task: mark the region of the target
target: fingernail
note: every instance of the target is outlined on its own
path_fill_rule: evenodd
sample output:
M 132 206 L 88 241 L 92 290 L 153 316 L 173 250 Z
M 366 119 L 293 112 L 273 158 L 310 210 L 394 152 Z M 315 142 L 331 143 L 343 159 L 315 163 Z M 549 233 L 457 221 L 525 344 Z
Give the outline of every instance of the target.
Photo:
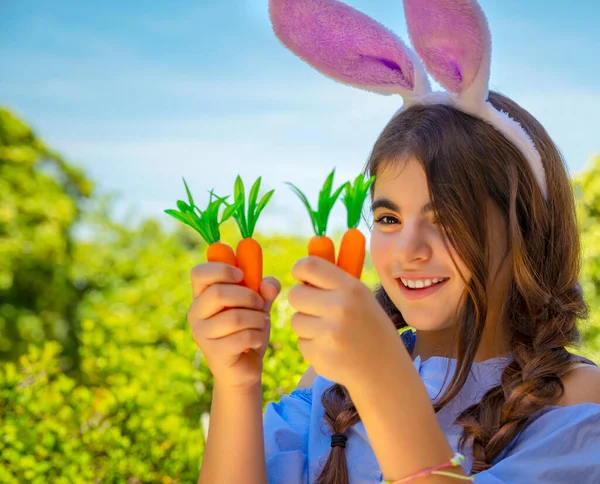
M 236 280 L 240 280 L 242 279 L 244 275 L 243 271 L 237 268 L 233 270 L 233 276 Z

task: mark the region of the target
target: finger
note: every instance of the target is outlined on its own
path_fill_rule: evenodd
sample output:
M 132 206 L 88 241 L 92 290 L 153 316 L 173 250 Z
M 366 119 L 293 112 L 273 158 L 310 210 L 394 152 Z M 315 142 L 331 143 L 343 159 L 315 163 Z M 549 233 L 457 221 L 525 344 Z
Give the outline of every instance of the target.
M 289 292 L 287 298 L 291 306 L 298 312 L 313 316 L 323 316 L 331 312 L 331 308 L 334 303 L 335 292 L 301 284 L 299 284 L 292 287 Z
M 316 355 L 318 344 L 315 340 L 311 339 L 298 338 L 298 347 L 300 352 L 303 356 L 306 361 L 310 362 L 314 366 L 318 361 Z
M 265 304 L 264 311 L 270 313 L 272 306 L 274 301 L 281 291 L 281 285 L 278 279 L 274 277 L 270 276 L 264 278 L 261 284 L 260 291 L 261 296 L 265 299 Z
M 213 284 L 204 291 L 198 298 L 194 299 L 190 313 L 194 319 L 209 319 L 226 308 L 240 308 L 257 309 L 262 310 L 265 303 L 264 299 L 258 294 L 252 290 L 244 286 L 228 284 Z
M 208 320 L 197 320 L 191 324 L 192 330 L 195 337 L 210 340 L 216 340 L 228 337 L 239 332 L 251 329 L 263 329 L 268 323 L 267 315 L 262 311 L 255 310 L 234 308 L 223 311 Z
M 342 287 L 347 284 L 352 276 L 336 265 L 318 256 L 308 256 L 299 260 L 294 266 L 292 270 L 292 276 L 300 282 L 305 282 L 321 289 L 334 290 Z
M 296 333 L 299 338 L 309 340 L 315 339 L 317 335 L 323 332 L 323 321 L 321 318 L 300 313 L 295 313 L 290 320 L 291 329 Z
M 235 284 L 243 280 L 243 272 L 239 269 L 229 264 L 218 262 L 207 262 L 193 267 L 190 274 L 192 287 L 192 298 L 197 298 L 210 286 L 217 283 L 226 283 Z
M 264 343 L 264 333 L 262 330 L 252 329 L 248 329 L 229 336 L 229 337 L 220 339 L 214 342 L 214 350 L 222 355 L 238 355 L 248 348 L 258 350 Z

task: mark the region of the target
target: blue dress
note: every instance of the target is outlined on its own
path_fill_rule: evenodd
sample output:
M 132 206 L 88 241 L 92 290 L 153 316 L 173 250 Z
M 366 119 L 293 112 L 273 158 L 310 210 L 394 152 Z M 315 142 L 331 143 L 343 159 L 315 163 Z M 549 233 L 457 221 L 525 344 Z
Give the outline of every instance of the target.
M 600 403 L 582 403 L 570 406 L 549 406 L 531 416 L 525 428 L 495 459 L 491 468 L 475 475 L 475 482 L 485 484 L 518 483 L 600 483 Z M 318 375 L 310 388 L 295 389 L 288 395 L 283 395 L 279 402 L 268 402 L 264 412 L 264 435 L 268 484 L 310 484 L 315 482 L 330 452 L 331 430 L 323 419 L 324 409 L 321 403 L 321 395 L 333 382 Z M 457 396 L 437 414 L 438 421 L 454 451 L 458 451 L 457 445 L 463 428 L 452 423 L 463 409 L 478 401 L 488 389 L 499 384 L 502 370 L 510 358 L 494 358 L 489 360 L 474 363 L 469 378 Z M 382 482 L 383 477 L 362 422 L 358 422 L 347 431 L 346 454 L 350 484 L 373 484 Z M 442 357 L 432 357 L 423 362 L 418 355 L 414 362 L 432 401 L 436 400 L 447 386 L 456 367 L 456 360 Z M 401 337 L 410 350 L 414 344 L 415 332 L 405 331 Z M 466 447 L 464 469 L 469 473 L 473 459 L 470 447 Z M 444 383 L 448 365 L 450 371 Z

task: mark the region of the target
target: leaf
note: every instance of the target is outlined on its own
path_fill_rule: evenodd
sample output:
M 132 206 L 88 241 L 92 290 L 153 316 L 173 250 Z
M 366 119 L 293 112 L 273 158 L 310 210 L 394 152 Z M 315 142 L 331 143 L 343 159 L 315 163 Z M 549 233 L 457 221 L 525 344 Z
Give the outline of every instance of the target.
M 318 212 L 323 213 L 326 209 L 330 196 L 333 183 L 333 179 L 335 170 L 335 167 L 330 174 L 329 174 L 319 195 L 318 206 Z
M 316 235 L 321 235 L 320 230 L 320 218 L 319 213 L 313 210 L 312 209 L 308 200 L 304 194 L 296 187 L 290 182 L 284 182 L 291 186 L 293 191 L 295 192 L 302 201 L 307 209 Z
M 254 211 L 255 209 L 261 182 L 261 177 L 259 177 L 254 184 L 250 192 L 249 199 L 249 206 L 248 211 L 249 219 L 255 218 Z
M 185 224 L 189 225 L 189 223 L 187 219 L 183 217 L 183 215 L 179 212 L 175 210 L 171 209 L 167 209 L 163 211 L 170 215 L 179 221 Z
M 193 214 L 193 209 L 184 202 L 185 201 L 178 200 L 177 202 L 177 206 L 180 211 L 180 212 L 185 213 L 192 212 Z
M 330 198 L 330 202 L 329 209 L 330 211 L 331 209 L 335 203 L 342 191 L 345 187 L 345 185 L 341 185 L 336 191 Z
M 216 200 L 210 202 L 205 212 L 207 229 L 217 241 L 220 240 L 219 224 L 218 219 L 218 214 L 220 205 L 225 202 L 226 197 L 220 197 L 214 193 L 214 188 L 210 192 L 210 201 L 214 196 Z
M 245 204 L 245 194 L 244 185 L 240 175 L 238 175 L 235 182 L 234 189 L 234 196 L 235 202 L 241 201 L 241 205 L 238 212 L 239 219 L 238 223 L 243 236 L 244 238 L 247 231 L 247 226 Z
M 272 190 L 266 194 L 261 200 L 258 205 L 256 212 L 256 218 L 257 220 L 261 212 L 272 197 L 275 190 Z
M 245 210 L 245 194 L 244 185 L 240 175 L 238 175 L 235 182 L 234 189 L 234 200 L 235 202 L 242 201 L 242 205 Z
M 325 230 L 321 228 L 321 220 L 319 216 L 319 213 L 311 210 L 311 221 L 313 228 L 314 231 L 316 235 L 325 235 Z
M 222 215 L 221 222 L 220 221 L 221 224 L 230 218 L 235 212 L 239 207 L 241 204 L 239 201 L 232 205 L 228 205 L 228 206 L 224 211 Z
M 228 196 L 222 197 L 214 193 L 214 189 L 210 191 L 211 195 L 211 199 L 213 195 L 216 199 L 214 203 L 218 201 L 219 201 L 223 203 L 228 206 L 231 204 L 225 200 L 230 197 Z
M 356 228 L 360 222 L 360 217 L 362 209 L 370 187 L 375 179 L 374 175 L 365 181 L 366 175 L 364 174 L 360 174 L 355 178 L 353 186 L 348 182 L 346 193 L 342 200 L 347 209 L 347 224 L 348 228 Z
M 191 225 L 202 237 L 208 245 L 212 244 L 216 240 L 213 240 L 207 226 L 204 224 L 198 224 L 194 226 L 192 225 Z
M 208 233 L 205 226 L 197 221 L 193 220 L 181 213 L 171 209 L 164 210 L 164 212 L 170 215 L 179 221 L 189 226 L 199 233 L 202 237 L 208 244 L 212 243 L 211 238 Z
M 353 191 L 352 186 L 350 182 L 346 182 L 343 186 L 345 190 L 344 195 L 342 198 L 342 202 L 348 207 L 348 202 L 349 204 L 352 199 L 352 193 Z
M 195 205 L 190 191 L 186 182 L 184 178 L 182 177 L 188 195 L 188 199 L 190 203 L 190 206 L 193 207 Z
M 291 183 L 289 182 L 284 182 L 287 184 L 291 186 L 293 191 L 294 191 L 304 204 L 307 209 L 311 215 L 312 209 L 308 200 L 304 194 L 296 187 Z
M 217 200 L 213 201 L 212 200 L 214 194 L 213 193 L 211 189 L 210 194 L 211 194 L 210 201 L 204 213 L 208 223 L 215 220 L 216 218 L 216 213 L 220 204 L 223 200 L 218 197 L 217 196 Z

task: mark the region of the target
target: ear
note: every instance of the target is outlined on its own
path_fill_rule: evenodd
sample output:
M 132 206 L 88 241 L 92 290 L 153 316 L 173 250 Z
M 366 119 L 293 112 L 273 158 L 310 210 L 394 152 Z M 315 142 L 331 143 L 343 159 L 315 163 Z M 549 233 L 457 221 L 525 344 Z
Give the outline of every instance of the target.
M 286 47 L 318 71 L 336 81 L 366 90 L 388 95 L 396 93 L 406 97 L 416 95 L 430 91 L 430 85 L 423 67 L 416 55 L 398 37 L 383 26 L 366 15 L 336 0 L 269 0 L 269 13 L 275 34 Z
M 490 71 L 491 45 L 491 37 L 487 21 L 483 12 L 476 0 L 404 0 L 404 7 L 410 39 L 415 50 L 423 62 L 428 72 L 448 91 L 458 95 L 468 103 L 482 103 L 487 100 Z

